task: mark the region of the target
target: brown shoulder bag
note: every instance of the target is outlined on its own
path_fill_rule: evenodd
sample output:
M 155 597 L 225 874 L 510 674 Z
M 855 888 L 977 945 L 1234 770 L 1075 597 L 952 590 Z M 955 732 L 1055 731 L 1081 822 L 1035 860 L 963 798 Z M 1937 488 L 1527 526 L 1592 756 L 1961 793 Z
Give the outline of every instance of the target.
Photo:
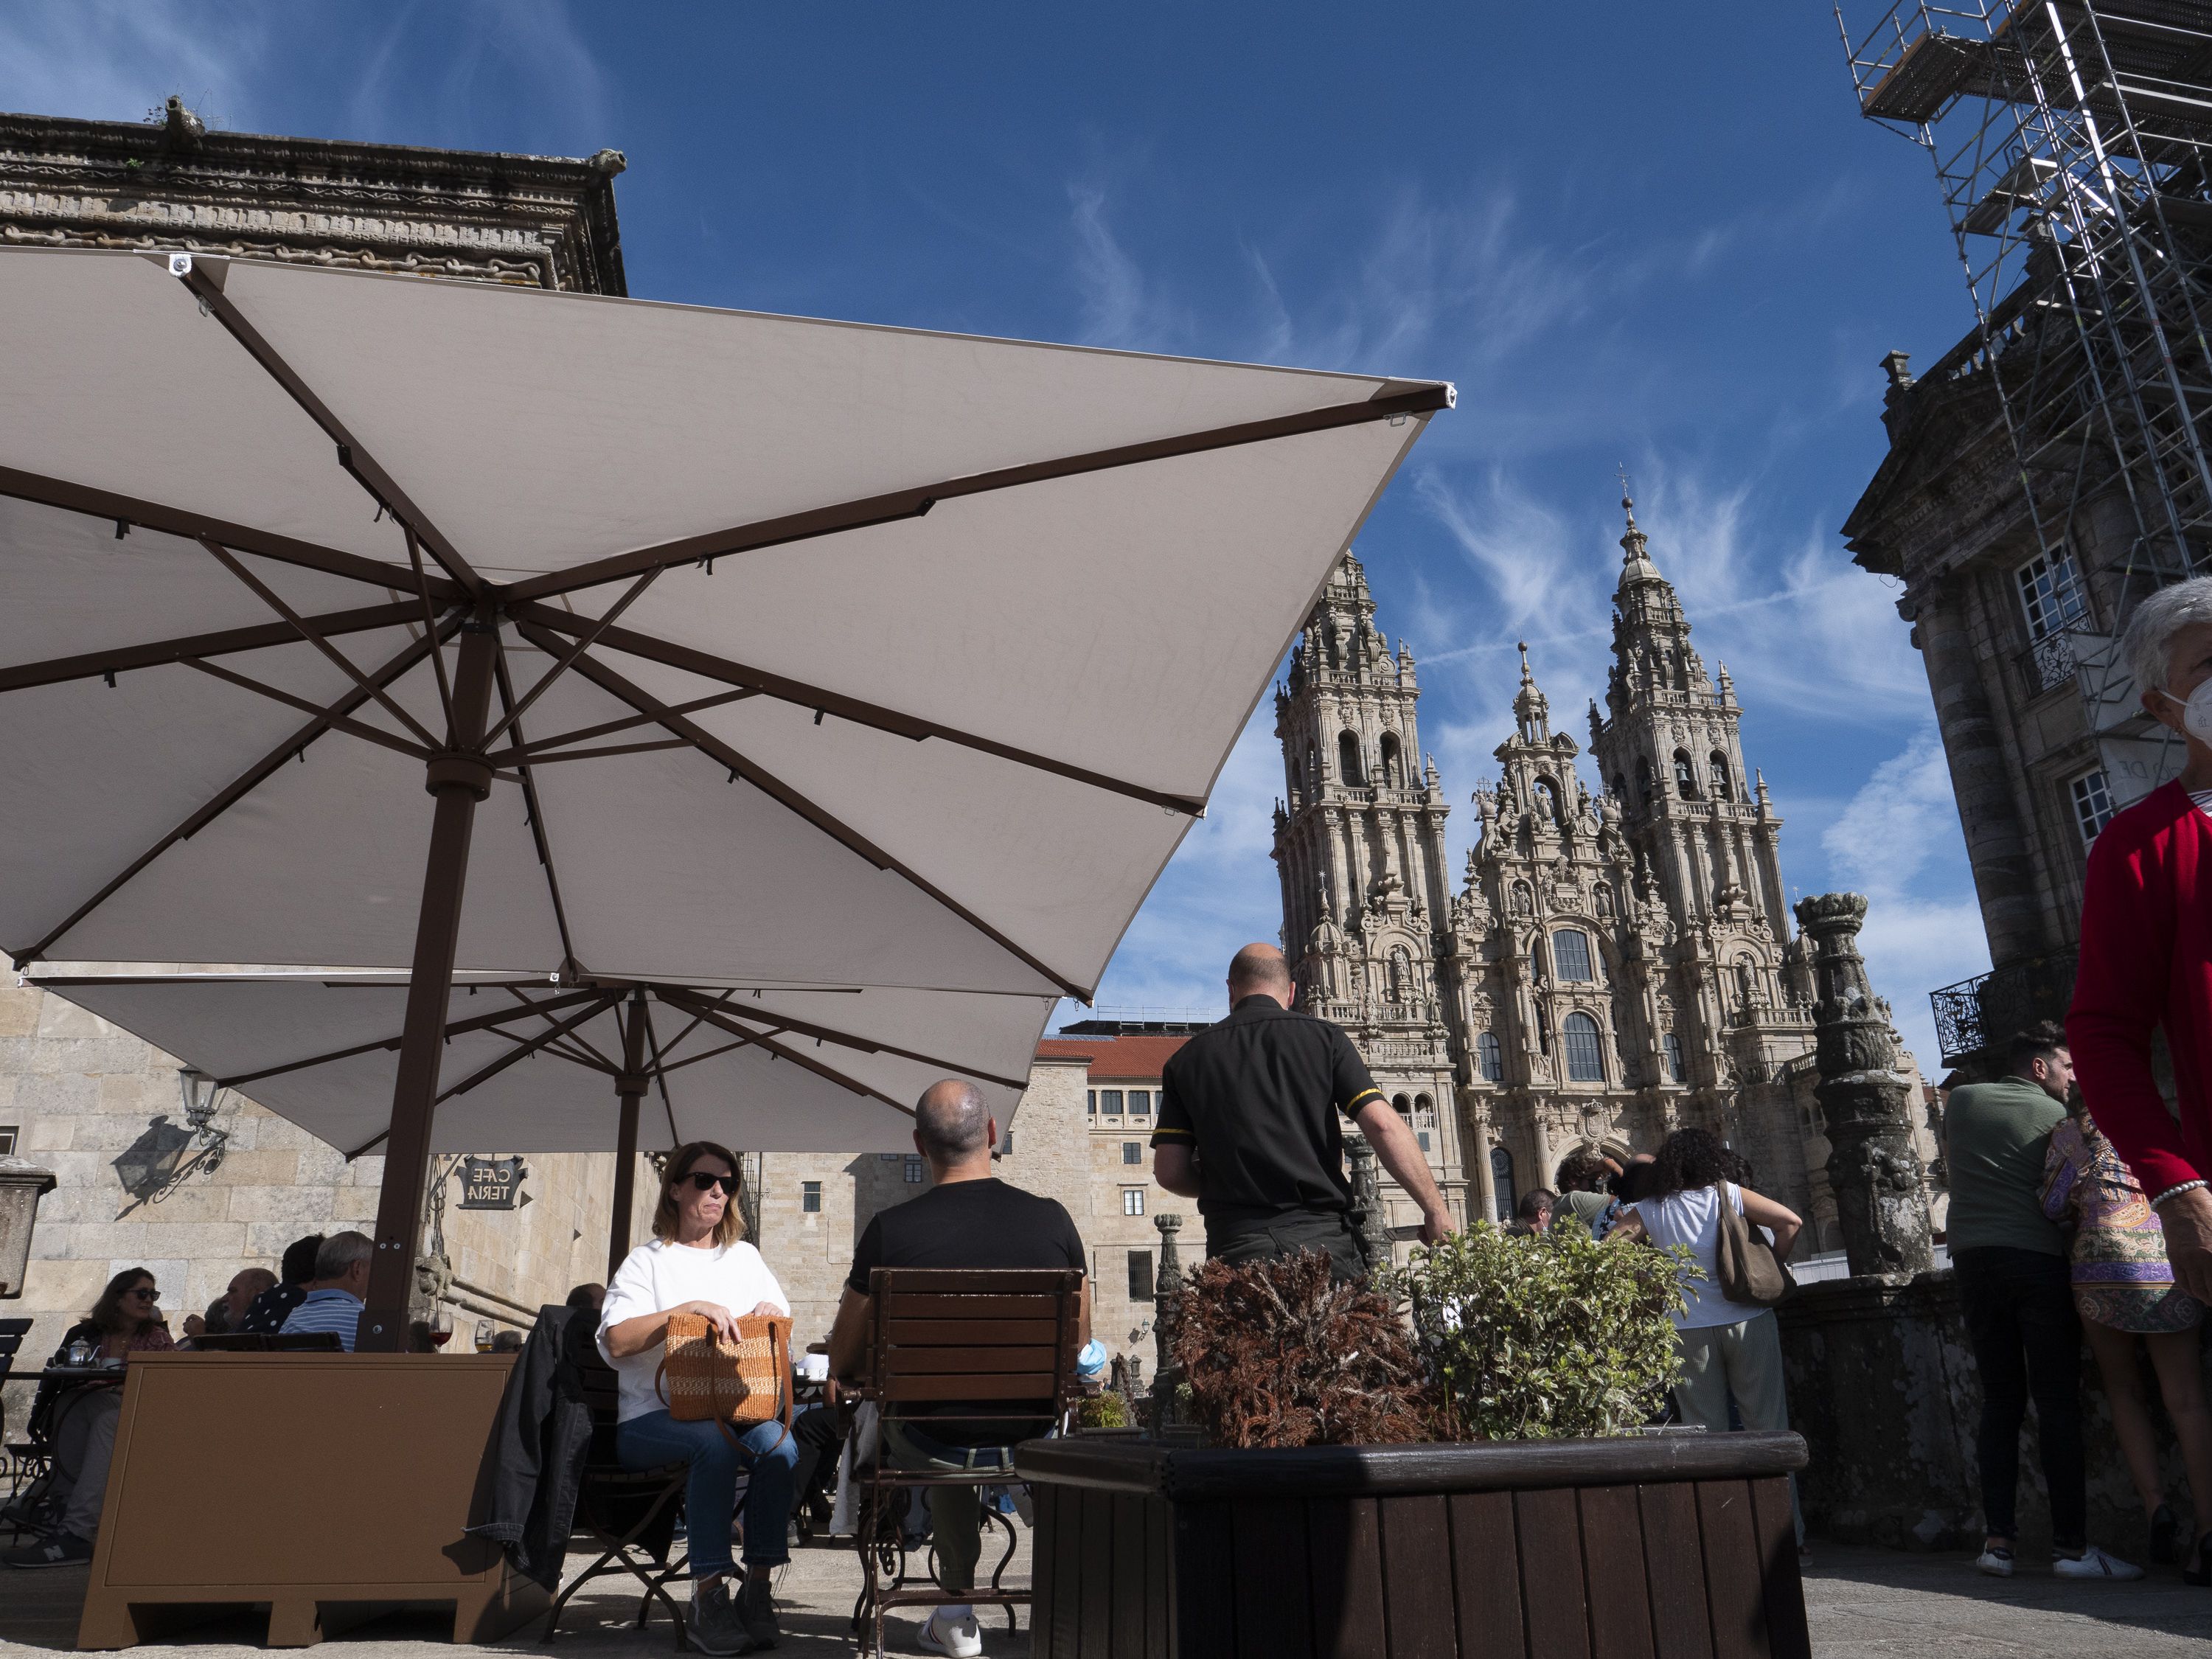
M 676 1421 L 716 1421 L 733 1440 L 730 1425 L 748 1427 L 780 1418 L 787 1434 L 793 1413 L 790 1342 L 793 1321 L 785 1316 L 742 1316 L 736 1321 L 739 1339 L 734 1346 L 723 1340 L 704 1316 L 678 1313 L 669 1318 L 663 1357 L 655 1373 L 655 1389 Z
M 1758 1307 L 1771 1307 L 1783 1301 L 1795 1287 L 1795 1280 L 1763 1236 L 1757 1234 L 1731 1201 L 1725 1184 L 1712 1188 L 1718 1202 L 1719 1221 L 1716 1255 L 1717 1279 L 1722 1296 L 1728 1301 Z

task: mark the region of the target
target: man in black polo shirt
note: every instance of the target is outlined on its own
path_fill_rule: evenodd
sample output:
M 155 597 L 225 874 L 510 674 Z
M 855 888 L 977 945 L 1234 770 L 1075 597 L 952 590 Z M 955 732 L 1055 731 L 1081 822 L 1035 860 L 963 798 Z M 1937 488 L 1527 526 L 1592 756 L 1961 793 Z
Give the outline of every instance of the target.
M 831 1370 L 841 1378 L 854 1376 L 866 1359 L 873 1268 L 1006 1269 L 1085 1269 L 1086 1248 L 1063 1205 L 995 1179 L 991 1161 L 999 1131 L 979 1091 L 965 1081 L 946 1079 L 931 1085 L 916 1104 L 914 1144 L 928 1165 L 933 1185 L 918 1197 L 876 1214 L 860 1237 L 828 1343 Z M 908 1411 L 932 1419 L 927 1432 L 909 1419 L 885 1425 L 884 1438 L 894 1466 L 904 1469 L 1012 1469 L 1012 1444 L 1046 1432 L 1051 1401 L 1040 1400 L 1034 1418 L 986 1420 L 980 1414 L 998 1409 L 1019 1410 L 1022 1402 L 947 1402 Z M 948 1485 L 928 1489 L 939 1582 L 948 1592 L 970 1589 L 980 1550 L 981 1508 L 976 1488 Z M 970 1607 L 946 1605 L 936 1609 L 917 1638 L 925 1650 L 957 1656 L 981 1654 L 981 1638 Z M 1079 1346 L 1090 1341 L 1091 1295 L 1087 1277 L 1082 1291 Z
M 1155 1178 L 1171 1192 L 1195 1199 L 1206 1220 L 1207 1255 L 1233 1262 L 1319 1249 L 1328 1252 L 1338 1279 L 1354 1279 L 1365 1272 L 1349 1218 L 1352 1198 L 1343 1169 L 1340 1114 L 1357 1123 L 1386 1169 L 1422 1210 L 1422 1237 L 1431 1243 L 1456 1231 L 1414 1135 L 1381 1094 L 1349 1037 L 1328 1021 L 1292 1012 L 1293 981 L 1279 950 L 1255 943 L 1238 951 L 1229 969 L 1229 1018 L 1189 1040 L 1166 1064 L 1153 1139 Z

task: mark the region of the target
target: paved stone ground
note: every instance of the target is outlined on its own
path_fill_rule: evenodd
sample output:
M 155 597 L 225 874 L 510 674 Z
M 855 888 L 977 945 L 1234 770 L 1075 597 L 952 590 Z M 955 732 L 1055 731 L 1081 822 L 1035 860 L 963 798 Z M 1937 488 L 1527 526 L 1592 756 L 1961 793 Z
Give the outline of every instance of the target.
M 1817 1659 L 1887 1659 L 1887 1656 L 1957 1656 L 1963 1659 L 2092 1659 L 2102 1656 L 2212 1655 L 2212 1591 L 2185 1587 L 2170 1570 L 2131 1585 L 2075 1584 L 2033 1571 L 2008 1582 L 1981 1577 L 1967 1557 L 1916 1555 L 1820 1545 L 1807 1571 L 1807 1592 Z M 848 1622 L 858 1578 L 849 1551 L 827 1548 L 799 1551 L 780 1588 L 786 1636 L 777 1653 L 796 1659 L 853 1653 Z M 0 1656 L 29 1656 L 71 1649 L 85 1570 L 0 1574 Z M 614 1593 L 576 1597 L 550 1650 L 529 1628 L 501 1644 L 503 1653 L 554 1652 L 574 1659 L 641 1659 L 671 1651 L 672 1627 L 661 1618 L 641 1634 L 629 1626 L 635 1600 Z M 432 1659 L 446 1632 L 436 1618 L 395 1613 L 347 1631 L 325 1645 L 343 1649 L 343 1659 Z M 261 1622 L 242 1615 L 198 1627 L 175 1645 L 137 1649 L 150 1658 L 178 1653 L 197 1659 L 236 1659 L 259 1646 Z M 985 1651 L 994 1658 L 1027 1653 L 1027 1632 L 1009 1633 L 1002 1612 L 984 1617 Z M 911 1614 L 892 1620 L 889 1651 L 915 1653 Z M 1025 1577 L 1026 1562 L 1018 1556 L 1008 1579 Z

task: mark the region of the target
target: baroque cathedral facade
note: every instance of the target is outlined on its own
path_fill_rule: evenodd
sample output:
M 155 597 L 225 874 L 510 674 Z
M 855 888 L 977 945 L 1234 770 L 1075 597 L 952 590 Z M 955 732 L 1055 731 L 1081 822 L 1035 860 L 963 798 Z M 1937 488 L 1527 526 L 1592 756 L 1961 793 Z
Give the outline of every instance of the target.
M 1284 906 L 1284 940 L 1304 1007 L 1352 1034 L 1384 1093 L 1410 1118 L 1455 1212 L 1508 1217 L 1518 1194 L 1552 1184 L 1558 1161 L 1577 1146 L 1645 1152 L 1685 1124 L 1710 1127 L 1751 1161 L 1758 1186 L 1808 1218 L 1814 1248 L 1833 1226 L 1813 1075 L 1814 994 L 1806 942 L 1794 935 L 1779 865 L 1779 817 L 1740 742 L 1741 708 L 1724 665 L 1711 678 L 1626 500 L 1606 709 L 1588 711 L 1598 793 L 1582 777 L 1577 743 L 1553 722 L 1523 648 L 1512 734 L 1495 750 L 1498 776 L 1472 797 L 1481 831 L 1456 891 L 1447 870 L 1444 830 L 1449 808 L 1437 768 L 1418 745 L 1416 665 L 1383 638 L 1361 564 L 1347 553 L 1309 616 L 1275 702 L 1286 785 L 1273 824 Z M 1389 1221 L 1415 1218 L 1398 1195 Z

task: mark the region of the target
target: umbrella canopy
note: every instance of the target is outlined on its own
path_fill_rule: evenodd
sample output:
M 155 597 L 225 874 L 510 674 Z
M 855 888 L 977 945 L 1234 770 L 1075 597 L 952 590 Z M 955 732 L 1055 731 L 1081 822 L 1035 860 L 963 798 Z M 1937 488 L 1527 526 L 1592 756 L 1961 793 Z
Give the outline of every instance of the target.
M 404 966 L 409 980 L 367 1333 L 396 1343 L 433 1126 L 452 974 L 955 993 L 938 1052 L 1028 1046 L 1052 996 L 1084 995 L 1194 815 L 1314 595 L 1448 386 L 1179 360 L 188 255 L 0 248 L 0 338 L 11 395 L 0 402 L 0 942 L 15 958 Z

